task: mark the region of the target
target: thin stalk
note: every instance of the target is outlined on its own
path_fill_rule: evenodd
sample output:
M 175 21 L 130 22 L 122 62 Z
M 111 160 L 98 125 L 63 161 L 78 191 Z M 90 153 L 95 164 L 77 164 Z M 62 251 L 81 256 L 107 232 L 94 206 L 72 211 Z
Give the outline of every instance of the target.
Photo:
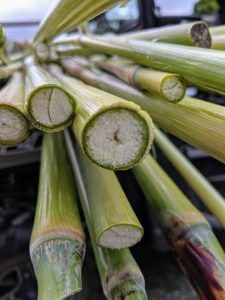
M 53 134 L 46 134 L 43 141 L 38 198 L 35 218 L 30 245 L 30 255 L 38 282 L 38 300 L 49 300 L 51 299 L 58 300 L 64 299 L 80 291 L 82 287 L 81 271 L 85 250 L 85 238 L 81 223 L 71 171 L 69 167 L 66 154 L 63 143 L 63 136 L 59 133 Z
M 223 34 L 219 35 L 213 35 L 212 38 L 212 49 L 219 50 L 220 50 L 224 51 L 225 49 L 225 33 L 222 35 Z
M 23 67 L 23 63 L 21 62 L 14 62 L 16 63 L 12 62 L 14 63 L 10 63 L 4 66 L 0 66 L 0 80 L 3 79 L 5 79 L 9 77 L 14 73 L 21 70 Z
M 195 22 L 182 24 L 166 26 L 158 27 L 160 28 L 149 29 L 128 33 L 123 34 L 118 37 L 125 39 L 134 39 L 147 40 L 157 42 L 162 42 L 176 44 L 191 46 L 201 47 L 206 48 L 211 48 L 211 39 L 209 29 L 207 23 L 200 21 Z
M 15 72 L 11 79 L 8 82 L 2 89 L 0 92 L 0 145 L 9 147 L 14 146 L 24 141 L 28 138 L 30 126 L 27 117 L 25 110 L 24 85 L 24 78 L 22 74 L 18 72 Z
M 91 60 L 96 66 L 111 73 L 115 75 L 129 84 L 137 87 L 143 89 L 156 93 L 163 97 L 165 99 L 172 102 L 177 102 L 181 100 L 185 95 L 186 90 L 185 85 L 182 81 L 181 77 L 177 74 L 173 74 L 169 73 L 141 67 L 140 65 L 134 64 L 131 60 L 115 57 L 108 59 L 102 55 L 100 56 L 94 56 Z
M 127 199 L 122 189 L 114 172 L 109 170 L 106 170 L 92 163 L 82 152 L 80 147 L 77 147 L 76 152 L 79 159 L 79 163 L 83 178 L 83 180 L 87 194 L 89 209 L 97 244 L 102 247 L 113 249 L 120 249 L 130 247 L 140 241 L 143 235 L 143 229 Z
M 68 32 L 74 29 L 81 24 L 89 20 L 102 13 L 111 7 L 121 2 L 121 0 L 97 0 L 99 1 L 91 0 L 86 0 L 82 1 L 78 0 L 55 0 L 50 7 L 42 21 L 36 34 L 33 41 L 33 45 L 36 46 L 40 43 L 48 40 L 59 34 L 64 32 Z
M 188 143 L 198 148 L 224 163 L 225 163 L 225 154 L 223 149 L 225 148 L 225 107 L 197 99 L 185 97 L 181 102 L 174 104 L 163 100 L 155 95 L 141 92 L 118 79 L 110 75 L 97 70 L 95 73 L 93 69 L 81 68 L 73 73 L 88 84 L 116 95 L 125 99 L 133 101 L 139 105 L 150 114 L 154 122 L 167 131 Z
M 69 45 L 65 45 L 67 46 L 63 46 L 51 47 L 51 48 L 56 54 L 59 59 L 60 59 L 73 56 L 87 56 L 87 57 L 93 54 L 93 53 L 94 52 L 89 49 L 83 48 L 79 46 Z
M 200 299 L 205 300 L 210 299 L 221 300 L 225 298 L 225 254 L 218 241 L 213 233 L 211 228 L 203 216 L 192 204 L 153 158 L 149 155 L 143 163 L 133 169 L 134 174 L 162 228 L 182 269 L 187 275 L 192 283 L 198 294 Z
M 91 87 L 71 77 L 65 75 L 59 70 L 54 69 L 53 73 L 62 83 L 73 92 L 78 102 L 78 114 L 73 124 L 73 129 L 77 139 L 88 157 L 95 163 L 105 168 L 116 170 L 121 170 L 130 168 L 140 162 L 148 153 L 152 143 L 154 134 L 153 129 L 153 124 L 148 114 L 140 109 L 140 107 L 133 103 Z
M 225 52 L 209 49 L 202 49 L 195 47 L 184 46 L 136 40 L 121 40 L 113 38 L 109 39 L 104 38 L 96 38 L 84 36 L 81 36 L 78 40 L 81 46 L 86 47 L 95 51 L 107 54 L 123 56 L 132 60 L 139 64 L 159 70 L 179 74 L 190 84 L 197 86 L 202 89 L 205 90 L 217 92 L 221 94 L 225 94 L 225 87 L 224 83 L 225 73 Z
M 68 152 L 73 170 L 81 204 L 90 236 L 97 266 L 103 289 L 105 295 L 108 300 L 118 300 L 122 299 L 131 300 L 142 300 L 147 299 L 145 288 L 145 282 L 142 274 L 137 264 L 129 250 L 130 249 L 114 250 L 100 248 L 95 241 L 95 235 L 91 219 L 88 199 L 87 194 L 78 162 L 73 143 L 68 131 L 67 129 L 64 134 L 65 134 L 66 147 Z
M 36 65 L 29 65 L 26 69 L 26 100 L 27 110 L 31 120 L 32 124 L 36 127 L 44 131 L 48 132 L 59 131 L 70 125 L 73 121 L 75 116 L 76 110 L 76 102 L 73 95 L 57 80 L 52 76 L 48 72 L 42 68 Z
M 189 185 L 196 193 L 208 208 L 217 218 L 225 228 L 225 200 L 222 196 L 211 184 L 198 170 L 176 147 L 158 128 L 155 128 L 155 142 L 172 164 L 174 166 L 187 182 Z

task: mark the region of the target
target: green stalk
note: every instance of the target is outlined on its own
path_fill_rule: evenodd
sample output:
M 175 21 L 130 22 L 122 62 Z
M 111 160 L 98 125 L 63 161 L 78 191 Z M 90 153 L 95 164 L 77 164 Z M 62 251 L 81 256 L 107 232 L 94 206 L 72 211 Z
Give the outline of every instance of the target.
M 210 34 L 214 36 L 215 35 L 224 35 L 225 33 L 225 26 L 224 24 L 222 25 L 214 26 L 209 28 L 210 32 Z
M 219 50 L 220 50 L 224 51 L 225 49 L 225 32 L 224 34 L 218 35 L 213 35 L 212 38 L 212 49 Z
M 204 300 L 209 299 L 221 300 L 225 298 L 225 254 L 218 241 L 212 231 L 210 226 L 199 211 L 193 206 L 182 192 L 152 157 L 149 155 L 143 163 L 133 169 L 134 174 L 162 228 L 182 269 L 187 275 L 192 283 L 198 294 L 200 299 Z
M 91 87 L 71 77 L 64 75 L 60 70 L 56 69 L 52 72 L 62 83 L 73 92 L 78 102 L 78 114 L 73 124 L 73 129 L 77 139 L 88 157 L 95 163 L 105 168 L 116 170 L 122 170 L 130 168 L 140 162 L 148 153 L 152 143 L 154 134 L 153 131 L 153 124 L 149 115 L 140 109 L 140 107 L 133 103 Z
M 73 121 L 75 116 L 76 108 L 76 102 L 72 94 L 58 81 L 47 72 L 47 71 L 40 67 L 35 65 L 29 65 L 26 69 L 26 100 L 27 110 L 31 120 L 32 124 L 36 127 L 44 131 L 49 132 L 59 131 L 70 125 Z
M 145 290 L 145 282 L 142 274 L 136 262 L 128 249 L 116 250 L 105 249 L 98 247 L 96 241 L 90 214 L 89 203 L 85 187 L 78 162 L 74 149 L 74 146 L 69 134 L 68 130 L 65 130 L 65 136 L 66 146 L 70 159 L 75 178 L 80 200 L 88 229 L 91 239 L 93 249 L 98 270 L 105 296 L 109 300 L 118 300 L 122 299 L 127 300 L 146 300 L 147 298 Z
M 89 49 L 83 48 L 79 46 L 70 45 L 66 45 L 64 46 L 59 46 L 50 48 L 56 53 L 56 54 L 59 59 L 60 59 L 73 56 L 87 56 L 87 57 L 93 54 L 93 53 L 94 52 Z
M 155 128 L 155 142 L 172 164 L 183 177 L 189 185 L 196 193 L 208 208 L 217 218 L 225 228 L 225 219 L 224 215 L 225 209 L 225 200 L 202 174 L 198 170 L 176 147 L 158 128 Z
M 76 0 L 55 0 L 50 7 L 42 21 L 36 34 L 33 41 L 33 45 L 36 46 L 40 43 L 48 40 L 59 34 L 64 32 L 68 32 L 74 29 L 81 24 L 89 20 L 102 13 L 111 7 L 121 2 L 121 0 L 97 0 L 99 1 L 91 0 L 82 0 L 84 1 Z
M 97 70 L 95 73 L 93 69 L 81 68 L 73 73 L 88 84 L 107 91 L 125 99 L 133 101 L 139 105 L 150 114 L 154 122 L 167 131 L 190 144 L 204 151 L 215 158 L 225 163 L 225 154 L 223 149 L 225 148 L 225 107 L 197 99 L 194 99 L 186 97 L 180 102 L 175 104 L 163 100 L 157 96 L 139 91 L 116 78 L 110 75 Z
M 191 46 L 201 47 L 206 48 L 210 48 L 211 44 L 211 39 L 209 29 L 206 23 L 201 21 L 176 25 L 164 26 L 152 29 L 153 28 L 119 35 L 124 39 L 147 40 L 157 42 L 162 42 L 176 44 Z
M 29 124 L 25 110 L 24 85 L 24 78 L 22 74 L 18 72 L 16 72 L 0 92 L 0 145 L 9 147 L 14 146 L 24 141 L 28 138 L 30 128 Z
M 123 56 L 132 60 L 139 64 L 159 70 L 173 73 L 177 73 L 183 77 L 188 83 L 197 86 L 202 89 L 217 92 L 221 94 L 225 94 L 225 87 L 224 83 L 225 73 L 225 52 L 209 49 L 202 49 L 195 47 L 184 46 L 136 40 L 125 40 L 123 41 L 118 39 L 94 38 L 93 37 L 81 36 L 78 40 L 81 46 L 87 47 L 89 49 L 106 54 Z
M 5 79 L 9 77 L 15 72 L 19 71 L 23 67 L 23 63 L 21 62 L 14 62 L 16 63 L 12 62 L 14 63 L 10 63 L 4 66 L 0 66 L 0 80 L 3 79 Z
M 44 137 L 42 151 L 38 199 L 35 218 L 30 245 L 30 254 L 38 282 L 38 300 L 48 300 L 53 299 L 55 300 L 64 299 L 80 291 L 82 287 L 81 275 L 81 271 L 85 250 L 85 238 L 81 223 L 71 171 L 69 167 L 66 154 L 63 143 L 63 136 L 59 133 L 47 134 Z
M 147 90 L 150 92 L 154 92 L 158 94 L 165 99 L 172 102 L 177 102 L 181 100 L 185 95 L 186 89 L 184 83 L 179 75 L 155 70 L 141 67 L 140 65 L 135 64 L 131 61 L 126 59 L 115 57 L 108 59 L 102 55 L 100 56 L 94 56 L 91 61 L 97 66 L 115 75 L 129 84 L 137 87 L 143 89 Z
M 94 164 L 84 155 L 79 147 L 77 147 L 77 155 L 79 159 L 79 162 L 87 195 L 89 209 L 96 241 L 99 246 L 112 249 L 120 249 L 130 247 L 140 241 L 143 235 L 143 229 L 129 203 L 113 171 L 103 169 Z

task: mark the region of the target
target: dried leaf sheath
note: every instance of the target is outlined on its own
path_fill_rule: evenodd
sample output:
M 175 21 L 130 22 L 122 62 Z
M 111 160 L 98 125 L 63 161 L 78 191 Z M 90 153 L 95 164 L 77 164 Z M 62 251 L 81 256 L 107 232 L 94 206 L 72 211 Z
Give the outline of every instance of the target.
M 81 276 L 81 271 L 85 248 L 84 234 L 81 225 L 72 175 L 67 160 L 61 133 L 54 134 L 45 134 L 42 151 L 38 199 L 35 218 L 30 245 L 30 254 L 37 278 L 38 282 L 38 299 L 43 300 L 52 299 L 56 300 L 65 298 L 80 291 L 82 287 Z
M 200 299 L 205 300 L 211 299 L 220 300 L 225 299 L 225 256 L 224 252 L 212 231 L 209 225 L 201 214 L 189 201 L 186 197 L 164 171 L 151 156 L 148 156 L 144 162 L 132 170 L 149 203 L 161 225 L 162 228 L 181 267 L 187 275 L 198 293 Z

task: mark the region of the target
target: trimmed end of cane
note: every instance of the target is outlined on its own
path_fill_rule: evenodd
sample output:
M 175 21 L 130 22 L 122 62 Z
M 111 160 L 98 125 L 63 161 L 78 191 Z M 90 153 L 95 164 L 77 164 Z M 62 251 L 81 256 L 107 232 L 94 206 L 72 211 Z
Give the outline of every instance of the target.
M 178 102 L 182 100 L 184 98 L 186 90 L 185 84 L 184 84 L 179 76 L 171 76 L 173 75 L 166 77 L 165 78 L 162 83 L 161 90 L 162 93 L 165 99 L 170 102 Z
M 212 43 L 210 34 L 209 29 L 206 23 L 199 21 L 201 22 L 196 22 L 192 27 L 190 32 L 193 43 L 196 47 L 209 48 L 211 48 L 211 43 Z

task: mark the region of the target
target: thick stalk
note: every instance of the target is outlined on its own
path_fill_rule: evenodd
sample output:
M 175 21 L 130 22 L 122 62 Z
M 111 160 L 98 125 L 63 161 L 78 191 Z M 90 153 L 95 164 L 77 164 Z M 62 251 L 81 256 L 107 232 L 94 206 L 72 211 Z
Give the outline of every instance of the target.
M 85 187 L 87 193 L 88 203 L 90 210 L 90 215 L 93 225 L 97 244 L 102 247 L 113 249 L 120 249 L 130 247 L 134 245 L 139 241 L 140 241 L 143 235 L 143 229 L 127 199 L 113 171 L 103 169 L 92 163 L 82 152 L 80 147 L 77 147 L 77 153 Z
M 132 100 L 139 105 L 150 114 L 154 122 L 172 134 L 207 153 L 220 161 L 225 163 L 225 155 L 223 150 L 225 146 L 225 110 L 223 106 L 218 105 L 197 99 L 194 99 L 186 97 L 180 102 L 176 104 L 170 103 L 161 99 L 157 96 L 139 91 L 116 78 L 110 75 L 97 70 L 95 73 L 93 69 L 81 68 L 78 70 L 73 70 L 71 67 L 70 71 L 88 84 L 99 88 L 128 100 Z
M 86 0 L 82 1 L 78 0 L 55 0 L 50 7 L 42 21 L 36 34 L 33 41 L 33 45 L 35 46 L 39 43 L 44 42 L 63 32 L 68 32 L 75 29 L 76 27 L 102 13 L 106 10 L 115 5 L 121 2 L 121 0 L 97 0 L 99 1 L 91 0 Z
M 203 300 L 213 299 L 217 300 L 221 300 L 225 298 L 225 254 L 209 225 L 202 215 L 191 203 L 153 158 L 149 155 L 143 163 L 133 169 L 133 172 L 149 203 L 161 226 L 182 269 L 188 276 L 199 296 Z
M 174 166 L 187 182 L 189 185 L 196 193 L 208 208 L 217 218 L 225 228 L 225 216 L 224 218 L 225 210 L 225 200 L 222 196 L 198 170 L 176 147 L 158 128 L 155 128 L 155 142 L 172 164 Z
M 213 35 L 212 38 L 212 49 L 219 50 L 220 50 L 224 51 L 225 49 L 225 33 L 221 35 Z
M 208 27 L 206 23 L 201 21 L 176 25 L 165 26 L 157 28 L 151 29 L 147 29 L 139 31 L 128 33 L 123 34 L 118 36 L 124 39 L 134 39 L 147 40 L 157 42 L 162 42 L 176 44 L 191 46 L 201 47 L 206 48 L 210 48 L 211 44 L 211 39 Z
M 63 73 L 55 69 L 53 73 L 63 84 L 73 92 L 79 104 L 78 114 L 73 124 L 73 129 L 77 139 L 88 157 L 95 163 L 105 168 L 116 170 L 128 169 L 137 164 L 146 156 L 151 146 L 153 139 L 153 124 L 149 115 L 140 109 L 140 107 L 133 103 L 104 92 L 86 85 L 80 81 L 68 76 L 63 75 Z
M 82 287 L 81 276 L 81 271 L 85 250 L 85 240 L 78 209 L 72 174 L 68 164 L 67 158 L 63 143 L 63 136 L 59 133 L 47 134 L 44 137 L 42 151 L 38 199 L 35 218 L 30 245 L 30 253 L 35 272 L 38 282 L 38 299 L 43 300 L 55 299 L 54 300 L 64 299 L 80 291 Z
M 224 24 L 222 25 L 214 26 L 209 28 L 210 32 L 210 34 L 214 36 L 215 35 L 224 35 L 225 33 L 225 26 Z
M 97 52 L 113 55 L 119 55 L 130 59 L 139 64 L 159 70 L 173 73 L 177 73 L 183 77 L 188 83 L 197 86 L 202 89 L 205 90 L 217 92 L 221 94 L 225 94 L 225 87 L 224 83 L 225 73 L 225 52 L 209 49 L 202 49 L 195 47 L 184 46 L 136 40 L 126 40 L 99 38 L 97 38 L 82 36 L 77 40 L 80 41 L 80 45 L 96 51 Z
M 58 81 L 53 77 L 44 69 L 35 65 L 29 65 L 26 69 L 26 100 L 27 110 L 31 120 L 34 126 L 44 131 L 49 132 L 59 131 L 70 125 L 73 121 L 75 116 L 76 108 L 76 102 L 73 95 Z
M 24 141 L 28 138 L 30 126 L 27 117 L 25 110 L 24 85 L 24 78 L 22 74 L 18 72 L 16 72 L 0 92 L 0 145 L 5 146 L 15 146 L 20 143 Z
M 111 73 L 115 75 L 126 82 L 131 85 L 136 86 L 141 89 L 144 89 L 158 94 L 167 100 L 173 102 L 177 102 L 181 100 L 185 95 L 186 88 L 184 83 L 179 75 L 155 70 L 147 68 L 144 68 L 139 65 L 135 64 L 131 60 L 116 57 L 109 59 L 106 57 L 97 55 L 99 56 L 94 56 L 91 60 L 96 66 Z
M 97 266 L 103 289 L 105 295 L 108 300 L 118 300 L 122 299 L 131 300 L 143 300 L 147 299 L 145 288 L 145 282 L 142 274 L 136 262 L 128 249 L 116 250 L 104 249 L 97 246 L 95 239 L 95 235 L 89 209 L 87 193 L 85 187 L 76 155 L 73 143 L 68 131 L 67 129 L 65 132 L 65 138 L 67 150 L 69 155 L 75 178 L 80 200 L 88 229 L 91 239 L 93 249 Z

